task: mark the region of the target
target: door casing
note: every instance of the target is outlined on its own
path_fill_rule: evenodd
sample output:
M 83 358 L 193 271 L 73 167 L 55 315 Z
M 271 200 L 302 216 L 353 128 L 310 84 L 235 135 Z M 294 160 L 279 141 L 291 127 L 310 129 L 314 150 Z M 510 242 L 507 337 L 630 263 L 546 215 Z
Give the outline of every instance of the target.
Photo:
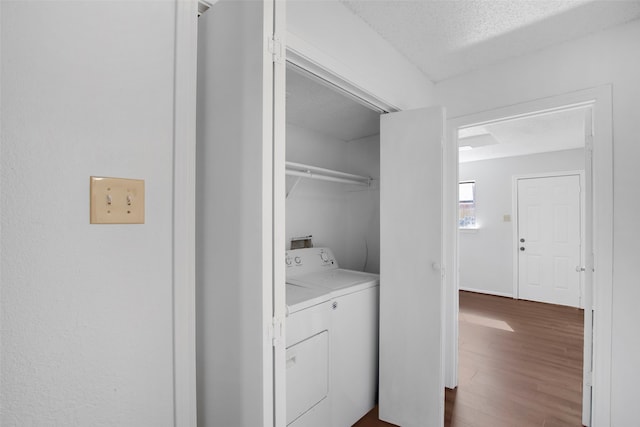
M 593 331 L 593 375 L 592 426 L 606 426 L 610 424 L 611 412 L 611 350 L 613 259 L 613 184 L 612 89 L 610 84 L 596 87 L 545 98 L 526 101 L 518 104 L 473 114 L 450 118 L 447 125 L 448 137 L 444 150 L 444 193 L 448 199 L 444 201 L 444 215 L 451 220 L 444 232 L 444 257 L 448 273 L 445 277 L 446 296 L 445 349 L 444 369 L 446 388 L 456 388 L 458 381 L 458 292 L 459 287 L 458 264 L 457 188 L 458 182 L 458 129 L 482 125 L 544 113 L 575 108 L 591 107 L 593 112 L 593 193 L 594 197 L 593 216 L 593 232 L 595 260 L 593 295 L 595 316 Z

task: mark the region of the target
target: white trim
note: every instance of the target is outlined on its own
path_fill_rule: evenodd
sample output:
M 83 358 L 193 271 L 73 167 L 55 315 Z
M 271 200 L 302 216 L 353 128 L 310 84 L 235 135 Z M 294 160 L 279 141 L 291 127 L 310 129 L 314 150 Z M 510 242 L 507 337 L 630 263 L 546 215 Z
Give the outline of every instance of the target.
M 459 298 L 459 259 L 458 255 L 459 235 L 459 154 L 457 136 L 457 128 L 452 128 L 449 119 L 445 132 L 446 137 L 443 146 L 443 195 L 442 199 L 443 245 L 443 263 L 445 267 L 444 288 L 445 301 L 442 308 L 444 321 L 442 335 L 444 339 L 444 356 L 442 368 L 444 372 L 444 386 L 452 389 L 458 386 L 458 313 L 457 309 Z M 450 308 L 456 306 L 456 311 Z
M 459 128 L 511 117 L 573 106 L 593 104 L 594 118 L 594 219 L 594 251 L 596 255 L 594 278 L 594 361 L 592 421 L 593 427 L 605 427 L 611 424 L 611 345 L 612 311 L 613 255 L 613 174 L 612 89 L 610 85 L 597 87 L 526 102 L 492 110 L 453 118 L 448 121 L 449 140 L 445 147 L 445 151 L 452 152 L 447 158 L 450 162 L 457 161 L 457 132 Z M 457 325 L 457 300 L 451 297 L 447 303 L 448 310 L 455 312 L 456 316 L 448 316 L 449 322 L 446 326 L 445 336 L 451 341 L 455 338 L 453 332 Z M 445 256 L 455 263 L 450 269 L 457 271 L 457 240 Z M 452 183 L 457 182 L 457 174 L 446 174 L 449 184 L 445 183 L 445 191 L 451 188 Z M 456 191 L 450 191 L 447 206 L 453 206 L 456 201 Z M 452 361 L 457 364 L 457 360 L 449 356 L 444 367 L 449 372 L 454 370 L 449 365 Z M 457 289 L 457 283 L 450 278 L 445 285 L 450 289 Z M 457 334 L 454 341 L 447 344 L 457 349 Z M 450 163 L 447 167 L 452 170 L 458 165 Z
M 519 261 L 518 256 L 518 243 L 517 239 L 518 233 L 518 222 L 519 218 L 518 215 L 517 180 L 515 176 L 512 179 L 512 195 L 511 199 L 512 207 L 511 211 L 512 219 L 512 272 L 513 275 L 512 280 L 512 295 L 513 299 L 519 299 L 519 271 L 518 267 Z
M 511 293 L 506 292 L 502 292 L 494 291 L 483 289 L 477 289 L 469 287 L 463 286 L 461 285 L 459 288 L 460 291 L 464 291 L 483 294 L 488 295 L 503 297 L 511 298 L 513 297 Z
M 197 0 L 175 0 L 175 26 L 174 111 L 173 168 L 173 335 L 174 427 L 195 426 L 197 421 L 195 310 L 195 209 L 196 93 L 197 67 L 197 18 L 198 4 Z
M 537 173 L 517 175 L 512 175 L 512 225 L 513 283 L 513 290 L 512 295 L 514 299 L 519 299 L 519 246 L 518 237 L 519 233 L 518 198 L 518 181 L 524 179 L 546 178 L 555 177 L 573 176 L 577 175 L 579 177 L 580 189 L 580 219 L 581 223 L 580 230 L 580 236 L 581 242 L 580 255 L 581 263 L 585 258 L 584 250 L 585 234 L 585 226 L 584 222 L 585 216 L 585 207 L 583 190 L 585 187 L 585 174 L 584 170 L 576 170 L 572 171 L 563 171 L 543 173 Z M 584 283 L 580 277 L 580 297 L 579 306 L 583 308 Z
M 262 351 L 263 370 L 262 377 L 263 418 L 262 427 L 274 426 L 276 402 L 275 387 L 275 359 L 276 351 L 285 345 L 281 342 L 276 343 L 274 327 L 275 323 L 274 303 L 275 273 L 277 268 L 274 247 L 274 205 L 275 199 L 274 166 L 274 154 L 277 150 L 274 138 L 275 134 L 275 73 L 276 69 L 274 53 L 270 46 L 276 39 L 275 23 L 276 0 L 263 0 L 263 47 L 262 70 L 263 79 L 262 86 L 263 90 L 262 155 L 262 174 L 260 178 L 262 186 L 262 219 L 260 240 L 262 247 L 262 317 L 264 336 Z M 284 352 L 279 352 L 282 362 L 285 363 Z M 281 388 L 286 397 L 286 388 Z M 281 87 L 283 94 L 285 89 Z
M 272 225 L 273 291 L 273 317 L 275 324 L 282 328 L 282 333 L 280 341 L 275 341 L 273 349 L 273 427 L 286 427 L 286 421 L 286 278 L 285 247 L 286 225 L 285 218 L 286 210 L 285 177 L 286 131 L 286 63 L 284 59 L 273 63 L 273 141 L 271 190 L 273 211 L 272 216 Z M 274 39 L 279 40 L 282 46 L 286 46 L 286 1 L 274 1 Z
M 575 101 L 563 106 L 557 106 L 552 104 L 544 103 L 539 111 L 530 111 L 518 113 L 500 118 L 492 118 L 491 111 L 480 113 L 478 115 L 480 120 L 478 123 L 463 125 L 459 129 L 479 126 L 483 126 L 501 123 L 505 123 L 526 118 L 543 116 L 563 112 L 587 108 L 593 105 L 594 100 L 579 101 L 573 100 Z M 517 105 L 501 108 L 498 110 L 510 110 L 519 106 Z M 553 97 L 539 100 L 544 101 L 553 98 Z M 463 117 L 457 117 L 453 119 L 458 119 Z
M 581 169 L 579 170 L 559 171 L 538 173 L 524 174 L 513 175 L 512 177 L 514 180 L 523 179 L 548 178 L 546 177 L 559 177 L 573 175 L 579 175 L 583 176 L 585 171 Z
M 586 292 L 582 295 L 583 299 L 583 304 L 587 309 L 583 310 L 584 318 L 584 327 L 583 336 L 589 337 L 589 341 L 585 341 L 583 347 L 583 387 L 582 424 L 588 427 L 592 425 L 592 410 L 593 344 L 593 302 L 594 290 L 593 285 L 594 281 L 593 262 L 593 235 L 594 231 L 593 212 L 593 151 L 593 106 L 585 111 L 584 131 L 585 141 L 584 161 L 586 179 L 584 183 L 583 202 L 585 206 L 592 206 L 589 210 L 585 210 L 585 234 L 582 247 L 584 272 L 580 274 Z
M 613 261 L 613 138 L 612 115 L 612 89 L 609 85 L 596 88 L 596 100 L 594 108 L 593 165 L 594 225 L 593 236 L 594 242 L 593 247 L 595 256 L 594 263 L 594 341 L 592 427 L 605 427 L 611 424 L 612 311 Z

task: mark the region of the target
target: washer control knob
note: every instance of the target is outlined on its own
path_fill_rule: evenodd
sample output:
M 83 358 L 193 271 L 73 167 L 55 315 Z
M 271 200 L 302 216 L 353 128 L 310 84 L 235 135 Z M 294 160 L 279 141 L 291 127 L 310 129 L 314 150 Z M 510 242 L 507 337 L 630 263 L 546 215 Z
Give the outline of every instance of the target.
M 295 259 L 294 259 L 296 264 L 300 264 L 301 262 L 301 258 L 297 256 L 296 255 Z
M 285 259 L 286 263 L 286 265 L 291 265 L 292 262 L 291 257 L 287 256 Z
M 329 259 L 328 255 L 324 252 L 323 251 L 320 255 L 323 262 L 328 262 L 329 260 Z

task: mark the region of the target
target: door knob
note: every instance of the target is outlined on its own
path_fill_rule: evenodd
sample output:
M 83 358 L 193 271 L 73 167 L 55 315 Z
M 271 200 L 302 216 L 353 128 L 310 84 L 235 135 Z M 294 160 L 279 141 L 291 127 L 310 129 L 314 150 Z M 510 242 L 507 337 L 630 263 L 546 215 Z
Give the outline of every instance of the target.
M 586 267 L 582 266 L 577 266 L 576 268 L 576 272 L 582 272 L 586 271 Z
M 520 247 L 520 251 L 525 251 L 525 247 Z
M 526 241 L 524 240 L 526 239 L 522 238 L 521 237 L 520 242 L 524 243 Z

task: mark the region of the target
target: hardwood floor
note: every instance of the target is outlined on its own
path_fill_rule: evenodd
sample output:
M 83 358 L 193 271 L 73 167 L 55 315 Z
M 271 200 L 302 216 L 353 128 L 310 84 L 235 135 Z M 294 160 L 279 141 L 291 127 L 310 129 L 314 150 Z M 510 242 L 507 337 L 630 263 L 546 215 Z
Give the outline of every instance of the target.
M 461 291 L 459 325 L 459 387 L 455 390 L 446 390 L 445 408 L 445 427 L 581 427 L 583 338 L 583 311 L 579 309 L 492 296 Z M 378 420 L 376 407 L 353 427 L 380 427 L 393 425 Z

